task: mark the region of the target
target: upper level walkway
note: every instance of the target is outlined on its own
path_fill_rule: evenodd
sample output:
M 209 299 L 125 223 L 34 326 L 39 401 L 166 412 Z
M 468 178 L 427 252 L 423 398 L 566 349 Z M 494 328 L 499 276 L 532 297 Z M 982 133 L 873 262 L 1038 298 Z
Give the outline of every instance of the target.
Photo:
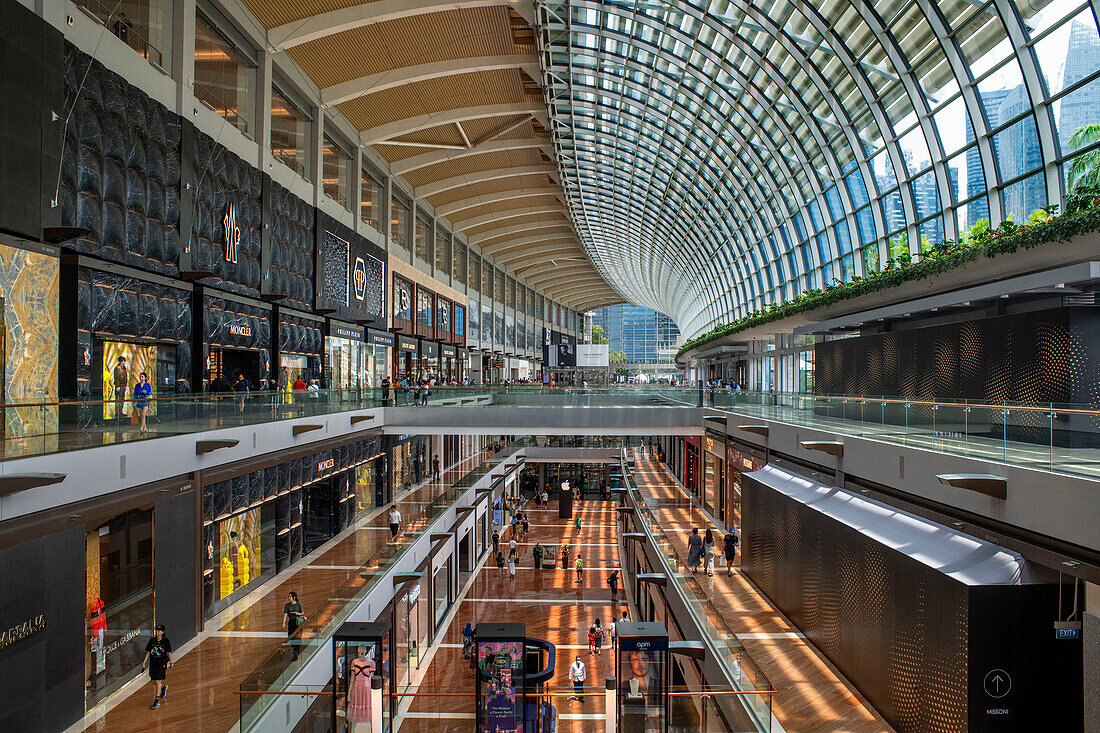
M 423 482 L 395 500 L 404 520 L 399 536 L 391 541 L 386 507 L 380 508 L 207 622 L 205 630 L 173 654 L 173 664 L 167 679 L 171 689 L 163 706 L 155 712 L 149 709 L 152 693 L 146 675 L 138 676 L 68 731 L 171 731 L 179 733 L 234 730 L 241 718 L 241 698 L 233 691 L 260 666 L 269 680 L 276 680 L 306 661 L 312 640 L 327 639 L 332 630 L 405 551 L 430 527 L 432 521 L 464 485 L 510 455 L 507 449 L 493 456 L 488 450 L 469 457 L 445 470 L 440 480 Z M 282 625 L 283 607 L 291 590 L 298 594 L 308 618 L 301 631 L 301 661 L 286 643 L 287 635 Z
M 862 733 L 878 733 L 893 730 L 858 692 L 756 588 L 739 570 L 739 554 L 733 568 L 729 568 L 720 560 L 722 541 L 727 529 L 718 527 L 698 509 L 664 466 L 637 448 L 631 478 L 660 529 L 670 540 L 667 570 L 691 585 L 693 594 L 707 598 L 706 604 L 697 606 L 709 619 L 714 628 L 728 630 L 776 690 L 772 703 L 772 714 L 785 731 L 792 733 L 800 731 Z M 702 564 L 694 575 L 687 563 L 687 540 L 693 528 L 699 528 L 702 534 L 709 527 L 717 533 L 714 575 L 708 577 Z

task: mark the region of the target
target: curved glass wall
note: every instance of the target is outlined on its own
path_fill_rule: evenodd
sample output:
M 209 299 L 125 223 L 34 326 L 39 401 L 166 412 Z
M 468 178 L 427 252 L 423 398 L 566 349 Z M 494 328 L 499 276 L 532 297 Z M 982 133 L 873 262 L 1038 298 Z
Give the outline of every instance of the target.
M 1100 121 L 1100 44 L 1093 2 L 1030 0 L 880 2 L 756 0 L 571 0 L 539 1 L 539 30 L 555 145 L 572 218 L 598 271 L 628 300 L 672 315 L 687 338 L 746 313 L 837 281 L 846 281 L 965 233 L 983 219 L 995 227 L 1007 218 L 1019 223 L 1042 206 L 1062 203 L 1071 159 L 1091 148 L 1071 150 L 1069 140 L 1076 128 Z

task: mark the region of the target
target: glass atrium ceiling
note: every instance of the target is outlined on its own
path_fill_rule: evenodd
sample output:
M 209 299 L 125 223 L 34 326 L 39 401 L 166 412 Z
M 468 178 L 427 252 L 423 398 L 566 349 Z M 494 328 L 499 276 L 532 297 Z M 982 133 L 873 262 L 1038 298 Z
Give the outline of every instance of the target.
M 1061 202 L 1073 152 L 1067 143 L 1075 128 L 1100 119 L 1100 52 L 1094 3 L 1059 0 L 935 0 L 859 2 L 844 0 L 672 0 L 538 0 L 538 28 L 554 143 L 570 212 L 586 249 L 601 275 L 628 300 L 672 315 L 687 339 L 717 324 L 836 280 L 844 281 L 961 234 L 980 220 L 1022 222 L 1034 209 Z

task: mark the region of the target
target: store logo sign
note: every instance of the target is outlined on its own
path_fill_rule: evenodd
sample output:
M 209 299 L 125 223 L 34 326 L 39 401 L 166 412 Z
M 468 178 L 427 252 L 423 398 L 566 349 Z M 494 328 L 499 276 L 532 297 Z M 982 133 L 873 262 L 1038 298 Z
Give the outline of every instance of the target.
M 409 310 L 410 306 L 410 295 L 408 290 L 404 289 L 399 291 L 399 305 L 401 311 L 405 311 Z
M 248 337 L 252 337 L 252 330 L 249 325 L 239 324 L 231 324 L 229 328 L 230 334 L 235 336 Z
M 445 307 L 440 309 L 441 319 L 441 324 L 444 329 L 449 328 L 449 309 Z
M 365 263 L 362 258 L 356 257 L 352 273 L 353 289 L 357 300 L 361 301 L 365 301 L 367 276 Z
M 334 458 L 330 458 L 325 460 L 318 462 L 317 467 L 317 471 L 320 472 L 331 470 L 334 468 Z
M 45 615 L 39 615 L 32 619 L 23 622 L 0 633 L 0 649 L 3 649 L 36 633 L 45 629 L 46 625 Z
M 226 261 L 235 264 L 238 262 L 238 253 L 241 236 L 241 231 L 237 223 L 236 207 L 234 202 L 230 204 L 223 219 L 223 226 L 225 234 L 225 244 L 226 250 L 225 255 Z

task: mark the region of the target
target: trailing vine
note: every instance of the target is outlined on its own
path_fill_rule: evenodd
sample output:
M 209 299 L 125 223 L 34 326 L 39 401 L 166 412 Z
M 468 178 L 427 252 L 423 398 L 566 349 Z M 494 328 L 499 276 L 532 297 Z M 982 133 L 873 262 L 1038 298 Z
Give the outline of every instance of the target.
M 925 279 L 953 270 L 977 260 L 980 256 L 993 257 L 1056 242 L 1067 242 L 1075 236 L 1100 231 L 1100 191 L 1088 191 L 1066 195 L 1066 213 L 1057 214 L 1057 206 L 1044 207 L 1031 215 L 1026 223 L 1020 224 L 1007 220 L 994 230 L 982 221 L 958 240 L 936 244 L 921 254 L 919 260 L 913 262 L 907 254 L 887 262 L 884 268 L 844 282 L 837 280 L 823 289 L 811 289 L 784 303 L 776 303 L 726 324 L 721 325 L 686 342 L 677 352 L 677 359 L 691 350 L 723 337 L 866 294 L 899 286 L 907 282 Z

